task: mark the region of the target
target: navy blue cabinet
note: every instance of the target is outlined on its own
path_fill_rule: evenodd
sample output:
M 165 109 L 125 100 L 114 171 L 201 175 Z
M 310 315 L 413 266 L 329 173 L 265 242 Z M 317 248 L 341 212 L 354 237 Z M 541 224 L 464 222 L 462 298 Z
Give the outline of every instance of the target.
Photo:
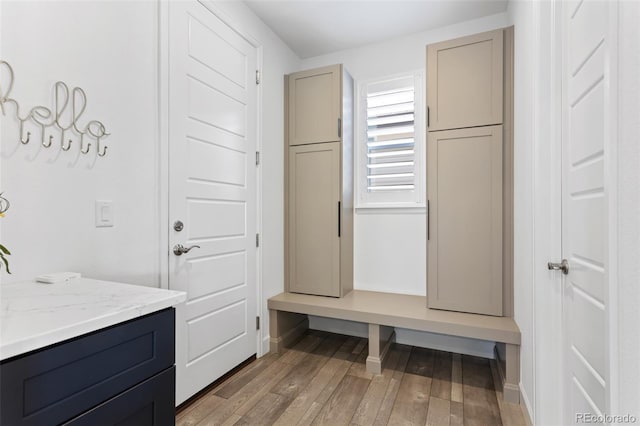
M 33 352 L 3 361 L 0 365 L 0 425 L 50 425 L 67 423 L 81 425 L 106 425 L 117 424 L 158 425 L 173 424 L 175 415 L 175 316 L 173 307 L 165 310 L 110 327 Z

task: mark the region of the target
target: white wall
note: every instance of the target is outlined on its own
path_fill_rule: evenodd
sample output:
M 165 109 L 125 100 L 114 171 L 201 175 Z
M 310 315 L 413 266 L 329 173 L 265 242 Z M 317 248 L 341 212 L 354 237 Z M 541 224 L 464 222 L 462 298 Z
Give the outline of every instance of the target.
M 59 145 L 46 149 L 40 146 L 36 137 L 27 145 L 19 144 L 17 122 L 4 116 L 1 138 L 2 166 L 1 187 L 13 205 L 1 223 L 3 243 L 11 250 L 11 276 L 2 274 L 2 279 L 12 281 L 29 279 L 40 273 L 56 271 L 78 271 L 87 276 L 152 286 L 158 285 L 159 235 L 157 185 L 156 42 L 157 24 L 156 5 L 152 2 L 2 2 L 2 14 L 0 24 L 1 56 L 14 67 L 15 81 L 11 97 L 19 100 L 24 111 L 36 105 L 53 106 L 52 86 L 58 80 L 84 88 L 88 98 L 88 106 L 82 121 L 97 119 L 103 121 L 112 135 L 104 141 L 111 147 L 106 157 L 97 159 L 93 147 L 89 155 L 79 155 L 77 141 L 69 152 L 60 152 Z M 94 228 L 94 203 L 97 198 L 115 202 L 115 226 L 111 228 Z
M 386 212 L 382 210 L 357 211 L 355 216 L 354 231 L 355 268 L 354 275 L 354 286 L 358 289 L 420 295 L 426 295 L 426 214 L 424 209 L 409 212 L 405 211 Z M 308 69 L 342 62 L 356 81 L 407 72 L 425 68 L 426 60 L 426 45 L 432 43 L 507 26 L 507 17 L 505 13 L 486 17 L 383 42 L 302 60 L 301 69 Z
M 110 149 L 107 157 L 80 156 L 76 149 L 60 154 L 58 148 L 41 149 L 35 141 L 23 147 L 17 140 L 17 123 L 2 117 L 1 147 L 2 151 L 0 190 L 11 200 L 12 208 L 1 222 L 2 242 L 12 250 L 11 263 L 13 275 L 0 275 L 3 280 L 25 280 L 44 272 L 69 270 L 80 271 L 85 276 L 151 286 L 160 286 L 160 255 L 167 249 L 160 246 L 160 233 L 165 229 L 160 220 L 159 188 L 158 81 L 158 2 L 43 1 L 39 2 L 2 2 L 0 8 L 0 57 L 10 62 L 17 74 L 12 95 L 27 107 L 38 105 L 52 106 L 52 86 L 57 79 L 84 88 L 90 101 L 84 118 L 102 120 L 112 134 L 107 140 Z M 242 31 L 249 34 L 262 45 L 262 167 L 263 181 L 262 256 L 264 339 L 268 338 L 267 298 L 283 291 L 283 75 L 299 68 L 299 58 L 241 2 L 216 2 L 217 7 Z M 116 213 L 115 228 L 94 228 L 94 203 L 96 199 L 114 200 Z
M 534 108 L 533 101 L 535 93 L 534 68 L 536 31 L 534 27 L 534 14 L 535 2 L 523 1 L 511 1 L 508 7 L 509 23 L 514 25 L 514 179 L 514 307 L 515 319 L 521 331 L 521 392 L 531 418 L 533 418 L 534 375 L 533 292 L 533 215 L 534 209 L 533 196 L 534 124 Z

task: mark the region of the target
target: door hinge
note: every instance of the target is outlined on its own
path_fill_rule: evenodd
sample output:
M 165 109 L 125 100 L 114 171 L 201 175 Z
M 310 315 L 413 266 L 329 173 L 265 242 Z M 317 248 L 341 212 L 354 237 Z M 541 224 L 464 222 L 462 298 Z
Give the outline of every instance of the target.
M 255 80 L 257 85 L 259 85 L 261 82 L 261 74 L 259 70 L 256 70 L 256 80 Z
M 430 110 L 428 106 L 427 108 L 427 128 L 429 127 L 430 123 Z
M 260 330 L 260 317 L 258 316 L 256 316 L 256 330 Z
M 256 233 L 256 247 L 259 247 L 260 242 L 259 233 Z
M 342 137 L 342 123 L 341 118 L 338 118 L 338 123 L 337 127 L 338 133 L 338 137 Z
M 260 163 L 260 152 L 258 151 L 256 151 L 256 165 L 257 167 Z

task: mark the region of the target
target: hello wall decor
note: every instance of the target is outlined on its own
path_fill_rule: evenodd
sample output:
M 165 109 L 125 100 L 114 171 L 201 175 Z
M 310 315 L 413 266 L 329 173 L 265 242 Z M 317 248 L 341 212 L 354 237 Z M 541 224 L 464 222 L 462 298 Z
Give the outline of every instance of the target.
M 69 151 L 74 143 L 72 138 L 65 139 L 65 135 L 74 134 L 78 136 L 78 148 L 82 154 L 89 154 L 93 143 L 88 140 L 95 141 L 95 151 L 99 157 L 105 157 L 108 146 L 104 146 L 102 140 L 108 136 L 105 125 L 101 121 L 92 120 L 81 126 L 80 120 L 86 108 L 87 102 L 87 95 L 81 87 L 75 87 L 70 90 L 67 84 L 61 81 L 56 82 L 54 86 L 54 110 L 43 106 L 35 106 L 25 115 L 21 115 L 20 104 L 10 96 L 14 80 L 14 71 L 8 62 L 0 60 L 0 112 L 5 116 L 8 112 L 8 104 L 12 105 L 20 127 L 20 143 L 25 144 L 31 143 L 33 134 L 29 130 L 25 131 L 25 123 L 29 122 L 38 128 L 39 143 L 46 148 L 53 146 L 56 139 L 53 133 L 59 134 L 59 143 L 61 151 Z M 6 91 L 1 86 L 3 79 L 8 81 Z M 69 107 L 71 112 L 66 114 L 66 123 L 63 117 Z M 7 77 L 1 77 L 6 73 Z

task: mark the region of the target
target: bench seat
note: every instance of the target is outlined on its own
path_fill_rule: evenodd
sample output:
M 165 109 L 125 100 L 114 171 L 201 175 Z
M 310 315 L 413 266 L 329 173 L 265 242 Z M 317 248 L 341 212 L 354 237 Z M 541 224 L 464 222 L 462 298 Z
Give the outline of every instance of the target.
M 498 359 L 499 370 L 503 383 L 503 391 L 504 399 L 510 402 L 519 402 L 519 350 L 521 335 L 518 327 L 513 318 L 428 309 L 426 297 L 359 290 L 355 290 L 341 298 L 335 298 L 292 293 L 281 293 L 267 300 L 270 313 L 270 349 L 274 352 L 278 352 L 300 336 L 308 327 L 308 315 L 366 323 L 369 325 L 369 355 L 367 359 L 367 369 L 374 374 L 380 374 L 384 357 L 395 337 L 394 327 L 461 337 L 492 341 L 502 346 L 502 350 L 496 351 L 497 356 L 503 355 L 504 360 Z

